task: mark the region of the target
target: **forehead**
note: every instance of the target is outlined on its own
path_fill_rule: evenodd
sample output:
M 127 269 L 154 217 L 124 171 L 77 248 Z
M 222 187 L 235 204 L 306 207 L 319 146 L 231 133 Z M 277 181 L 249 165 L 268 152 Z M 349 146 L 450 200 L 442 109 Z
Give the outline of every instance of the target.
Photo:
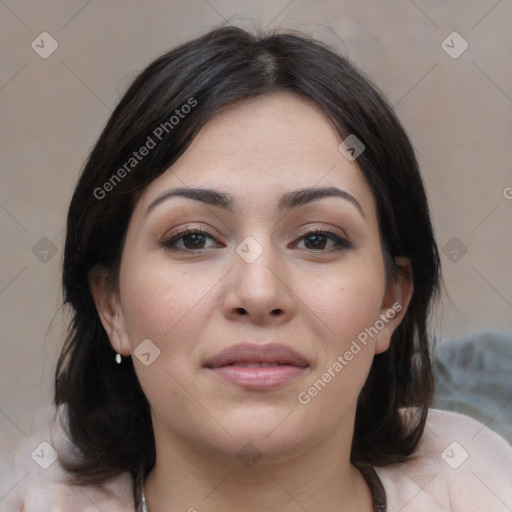
M 356 197 L 366 210 L 375 210 L 372 193 L 356 163 L 348 160 L 338 149 L 341 137 L 325 112 L 312 101 L 290 92 L 281 92 L 229 106 L 215 116 L 202 128 L 181 157 L 171 167 L 148 186 L 141 197 L 138 206 L 145 210 L 158 195 L 171 188 L 200 186 L 222 190 L 250 205 L 256 206 L 268 201 L 277 202 L 278 198 L 290 190 L 308 187 L 340 187 Z

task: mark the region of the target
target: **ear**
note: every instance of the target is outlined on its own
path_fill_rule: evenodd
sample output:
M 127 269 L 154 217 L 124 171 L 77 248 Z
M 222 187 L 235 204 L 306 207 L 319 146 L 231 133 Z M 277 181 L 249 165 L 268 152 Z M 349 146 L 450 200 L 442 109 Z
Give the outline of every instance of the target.
M 383 299 L 379 319 L 385 325 L 379 332 L 375 349 L 375 355 L 384 352 L 389 348 L 392 334 L 399 325 L 404 317 L 412 297 L 413 289 L 412 268 L 409 258 L 399 256 L 395 258 L 395 264 L 400 268 L 400 272 L 388 282 Z
M 125 326 L 125 321 L 118 295 L 112 288 L 107 277 L 108 275 L 107 271 L 102 265 L 97 265 L 88 273 L 90 291 L 93 297 L 100 320 L 109 338 L 110 343 L 115 351 L 123 356 L 127 356 L 131 354 L 127 333 Z

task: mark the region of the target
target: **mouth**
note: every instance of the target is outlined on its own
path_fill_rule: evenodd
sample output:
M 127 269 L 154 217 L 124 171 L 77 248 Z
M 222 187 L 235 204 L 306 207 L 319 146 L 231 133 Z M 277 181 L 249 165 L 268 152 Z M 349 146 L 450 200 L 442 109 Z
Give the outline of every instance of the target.
M 231 346 L 207 359 L 202 366 L 208 370 L 217 377 L 236 386 L 250 390 L 262 390 L 275 388 L 286 384 L 302 375 L 310 366 L 308 360 L 298 352 L 284 345 L 274 343 L 263 345 L 245 343 Z

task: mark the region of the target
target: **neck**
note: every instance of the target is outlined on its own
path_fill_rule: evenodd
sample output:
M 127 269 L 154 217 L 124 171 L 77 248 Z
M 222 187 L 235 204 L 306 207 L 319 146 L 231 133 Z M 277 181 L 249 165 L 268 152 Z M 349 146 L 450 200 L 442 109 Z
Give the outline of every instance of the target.
M 278 510 L 282 512 L 295 512 L 302 509 L 311 512 L 341 512 L 372 511 L 372 504 L 370 492 L 363 477 L 349 461 L 350 444 L 341 442 L 348 433 L 341 431 L 322 441 L 312 449 L 284 460 L 272 461 L 264 456 L 250 468 L 238 462 L 224 460 L 217 455 L 205 456 L 205 451 L 188 447 L 182 443 L 164 442 L 163 438 L 155 436 L 157 452 L 156 462 L 144 485 L 147 507 L 149 512 L 199 512 L 230 511 L 259 512 L 263 510 Z

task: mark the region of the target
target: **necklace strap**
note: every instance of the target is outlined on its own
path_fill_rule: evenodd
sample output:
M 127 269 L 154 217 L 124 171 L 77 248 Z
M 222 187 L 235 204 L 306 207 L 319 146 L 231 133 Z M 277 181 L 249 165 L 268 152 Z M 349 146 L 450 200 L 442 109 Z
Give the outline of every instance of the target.
M 357 467 L 363 476 L 370 490 L 373 504 L 373 512 L 387 512 L 387 501 L 384 487 L 374 467 Z
M 361 468 L 357 467 L 363 476 L 369 487 L 373 504 L 373 512 L 387 512 L 387 504 L 385 490 L 381 481 L 377 473 L 373 467 L 365 467 Z M 141 508 L 141 512 L 148 512 L 144 492 L 142 488 Z
M 141 512 L 148 512 L 148 511 L 145 498 L 144 491 L 142 488 L 141 506 Z

